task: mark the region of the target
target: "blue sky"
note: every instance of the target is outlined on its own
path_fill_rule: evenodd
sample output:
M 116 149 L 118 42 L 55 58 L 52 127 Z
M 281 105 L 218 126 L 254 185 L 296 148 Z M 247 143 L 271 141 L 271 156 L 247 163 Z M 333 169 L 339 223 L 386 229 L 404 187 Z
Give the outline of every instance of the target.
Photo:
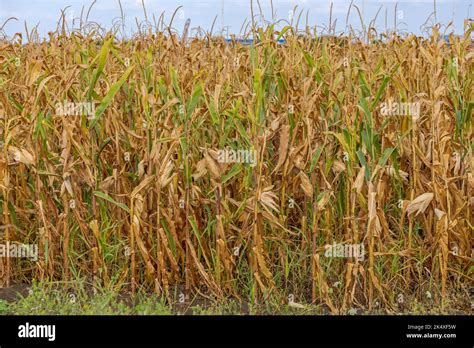
M 174 10 L 182 5 L 182 9 L 175 18 L 173 28 L 182 29 L 187 18 L 191 18 L 191 28 L 201 27 L 208 31 L 216 15 L 215 31 L 219 31 L 224 24 L 229 33 L 238 34 L 245 19 L 250 20 L 250 0 L 144 0 L 150 20 L 154 12 L 157 19 L 164 10 L 165 21 L 169 21 Z M 87 9 L 93 0 L 0 0 L 0 27 L 7 18 L 16 17 L 19 21 L 10 21 L 4 28 L 5 33 L 10 36 L 17 32 L 24 32 L 25 21 L 30 29 L 39 23 L 39 33 L 43 36 L 55 28 L 61 9 L 71 6 L 67 11 L 68 20 L 79 17 L 83 6 Z M 394 17 L 397 17 L 398 29 L 418 34 L 424 33 L 422 27 L 434 9 L 433 0 L 399 0 L 395 13 L 395 0 L 354 0 L 354 4 L 358 6 L 367 24 L 381 7 L 376 23 L 377 30 L 394 27 Z M 329 24 L 330 0 L 272 0 L 277 19 L 291 19 L 293 7 L 298 6 L 296 11 L 305 10 L 300 26 L 305 24 L 306 10 L 309 10 L 309 25 L 324 28 Z M 464 19 L 474 17 L 474 0 L 436 0 L 437 21 L 445 25 L 452 21 L 454 25 L 447 32 L 461 33 Z M 117 0 L 98 0 L 93 8 L 89 19 L 109 28 L 111 27 L 113 19 L 121 15 Z M 126 20 L 126 30 L 129 34 L 136 28 L 135 17 L 139 22 L 145 20 L 141 0 L 121 0 Z M 333 23 L 337 20 L 336 31 L 342 31 L 346 26 L 346 17 L 350 2 L 349 0 L 333 0 L 333 9 L 332 13 Z M 358 30 L 361 26 L 357 11 L 353 8 L 347 24 Z M 259 0 L 266 20 L 272 19 L 270 0 Z M 254 0 L 254 13 L 259 14 L 257 2 Z M 224 17 L 220 16 L 224 2 Z M 387 23 L 384 22 L 387 12 Z

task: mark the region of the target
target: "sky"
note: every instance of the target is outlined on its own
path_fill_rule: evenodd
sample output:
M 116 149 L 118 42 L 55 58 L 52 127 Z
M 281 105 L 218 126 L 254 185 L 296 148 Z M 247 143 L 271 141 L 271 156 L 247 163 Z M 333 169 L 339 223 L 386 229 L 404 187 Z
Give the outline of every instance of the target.
M 165 22 L 169 22 L 173 13 L 179 6 L 183 6 L 176 14 L 173 24 L 177 31 L 181 31 L 189 17 L 191 33 L 195 33 L 197 28 L 210 29 L 215 17 L 214 33 L 223 31 L 225 35 L 234 34 L 238 35 L 245 20 L 251 21 L 250 0 L 144 0 L 149 20 L 153 21 L 153 13 L 157 20 L 164 11 Z M 0 28 L 3 27 L 3 33 L 11 37 L 16 32 L 25 33 L 25 21 L 29 29 L 37 25 L 40 36 L 45 37 L 49 31 L 54 31 L 62 9 L 68 7 L 65 15 L 71 25 L 73 21 L 78 27 L 81 10 L 84 6 L 86 12 L 93 0 L 0 0 Z M 434 0 L 357 0 L 352 3 L 358 7 L 367 26 L 380 9 L 375 25 L 378 31 L 395 28 L 395 18 L 397 23 L 397 29 L 401 32 L 423 35 L 427 23 L 434 23 Z M 327 0 L 272 0 L 276 18 L 296 22 L 299 12 L 304 11 L 300 23 L 300 28 L 306 26 L 306 12 L 308 11 L 308 22 L 309 26 L 318 28 L 318 32 L 322 32 L 329 25 L 331 1 Z M 462 33 L 464 18 L 474 18 L 474 0 L 436 0 L 436 22 L 441 23 L 445 29 L 449 22 L 453 23 L 446 31 L 457 34 Z M 346 18 L 351 0 L 332 0 L 332 23 L 336 23 L 336 34 L 350 26 L 356 30 L 361 29 L 360 18 L 354 6 L 346 22 Z M 94 21 L 107 28 L 111 28 L 113 22 L 121 15 L 118 0 L 97 0 L 90 13 L 89 20 Z M 125 16 L 125 32 L 129 35 L 137 30 L 136 19 L 142 23 L 145 19 L 141 0 L 121 0 L 122 6 Z M 270 0 L 260 0 L 264 20 L 272 21 L 272 14 Z M 253 1 L 256 21 L 262 20 L 257 2 Z M 3 25 L 9 17 L 15 17 L 19 20 L 12 20 Z

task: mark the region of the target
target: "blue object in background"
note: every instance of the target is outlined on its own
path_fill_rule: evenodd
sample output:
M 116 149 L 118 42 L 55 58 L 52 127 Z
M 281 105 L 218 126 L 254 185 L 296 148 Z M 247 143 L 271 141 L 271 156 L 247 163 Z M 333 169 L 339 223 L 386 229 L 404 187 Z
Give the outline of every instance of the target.
M 251 45 L 255 42 L 254 41 L 253 39 L 231 39 L 227 38 L 226 40 L 225 38 L 226 43 L 230 43 L 234 42 L 239 43 L 243 45 Z M 278 39 L 277 44 L 281 44 L 282 45 L 286 44 L 286 40 L 282 39 Z M 258 41 L 257 42 L 258 44 Z

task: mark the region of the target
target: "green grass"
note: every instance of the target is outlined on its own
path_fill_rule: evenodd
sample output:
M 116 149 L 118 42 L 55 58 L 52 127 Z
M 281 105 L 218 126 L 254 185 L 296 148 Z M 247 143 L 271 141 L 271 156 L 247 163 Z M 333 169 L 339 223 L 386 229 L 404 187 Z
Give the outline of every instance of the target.
M 320 315 L 329 314 L 326 306 L 300 303 L 298 299 L 293 299 L 297 304 L 289 304 L 287 299 L 280 296 L 274 296 L 259 304 L 243 303 L 235 299 L 207 300 L 196 296 L 181 303 L 179 298 L 180 292 L 176 292 L 172 303 L 167 303 L 166 298 L 159 298 L 155 294 L 138 291 L 134 299 L 125 292 L 101 288 L 94 288 L 82 281 L 68 283 L 66 286 L 57 282 L 51 283 L 47 282 L 35 283 L 28 289 L 28 294 L 24 296 L 18 295 L 17 300 L 10 302 L 0 299 L 0 315 L 177 315 Z M 429 298 L 429 294 L 424 294 L 422 301 L 414 297 L 410 298 L 404 297 L 404 303 L 398 303 L 396 296 L 393 300 L 395 312 L 401 314 L 468 314 L 466 302 L 469 298 L 448 298 L 446 309 L 442 308 Z M 376 306 L 370 313 L 360 309 L 350 308 L 343 314 L 350 315 L 389 314 L 380 306 Z M 336 291 L 336 285 L 330 291 Z
M 9 303 L 0 299 L 0 314 L 21 315 L 167 315 L 172 314 L 170 306 L 165 305 L 163 301 L 155 296 L 148 296 L 140 292 L 133 302 L 128 299 L 126 295 L 116 292 L 99 288 L 94 291 L 92 287 L 87 287 L 83 282 L 78 282 L 71 286 L 69 291 L 65 290 L 56 283 L 35 283 L 29 290 L 26 296 L 19 296 L 19 300 Z

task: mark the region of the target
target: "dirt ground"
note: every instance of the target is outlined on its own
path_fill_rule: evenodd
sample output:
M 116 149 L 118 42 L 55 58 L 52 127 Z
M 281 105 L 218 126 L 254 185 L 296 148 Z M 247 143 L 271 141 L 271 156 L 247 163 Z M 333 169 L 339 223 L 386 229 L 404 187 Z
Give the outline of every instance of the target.
M 9 302 L 13 302 L 18 299 L 19 295 L 23 296 L 23 297 L 27 295 L 28 294 L 28 290 L 30 286 L 26 284 L 15 284 L 9 287 L 0 287 L 0 300 L 3 300 Z

